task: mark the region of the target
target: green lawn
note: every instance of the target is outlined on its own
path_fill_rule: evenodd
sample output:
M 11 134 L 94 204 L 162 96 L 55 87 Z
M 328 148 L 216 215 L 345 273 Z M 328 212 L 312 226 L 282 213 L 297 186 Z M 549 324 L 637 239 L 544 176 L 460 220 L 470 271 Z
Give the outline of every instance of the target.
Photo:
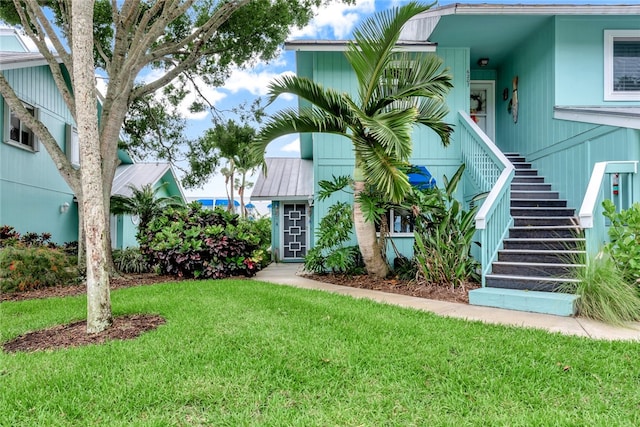
M 185 282 L 117 290 L 112 293 L 114 314 L 157 313 L 165 317 L 168 323 L 138 339 L 72 349 L 24 354 L 0 354 L 0 425 L 157 426 L 173 425 L 284 426 L 431 426 L 531 426 L 564 425 L 611 426 L 640 425 L 640 343 L 607 342 L 550 334 L 540 331 L 468 322 L 331 294 L 251 281 L 224 280 Z M 84 318 L 85 296 L 56 299 L 0 303 L 1 341 L 31 330 Z

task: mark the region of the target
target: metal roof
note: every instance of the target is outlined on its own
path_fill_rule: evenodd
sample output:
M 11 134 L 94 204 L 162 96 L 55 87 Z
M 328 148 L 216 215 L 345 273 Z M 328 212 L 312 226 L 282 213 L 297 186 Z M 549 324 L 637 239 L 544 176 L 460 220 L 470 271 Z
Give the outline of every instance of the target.
M 185 200 L 183 192 L 170 164 L 168 163 L 139 163 L 135 164 L 121 165 L 117 167 L 112 188 L 112 195 L 121 195 L 127 197 L 131 197 L 133 193 L 130 187 L 140 188 L 146 185 L 154 185 L 160 181 L 167 173 L 175 182 L 183 200 Z
M 343 52 L 347 50 L 348 42 L 347 40 L 291 40 L 285 42 L 285 49 L 295 51 L 313 51 L 320 52 L 324 51 L 337 52 Z M 396 44 L 394 49 L 398 51 L 423 52 L 435 52 L 436 48 L 435 44 L 429 42 L 416 40 L 399 40 Z
M 254 186 L 250 200 L 304 200 L 313 195 L 313 161 L 297 158 L 274 158 L 265 158 L 267 175 L 261 172 Z

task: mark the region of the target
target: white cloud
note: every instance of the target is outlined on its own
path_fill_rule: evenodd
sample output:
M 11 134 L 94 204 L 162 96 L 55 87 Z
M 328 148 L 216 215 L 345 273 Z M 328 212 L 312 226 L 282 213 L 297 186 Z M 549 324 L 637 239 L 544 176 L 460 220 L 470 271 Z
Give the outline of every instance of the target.
M 313 38 L 344 39 L 350 34 L 356 23 L 360 20 L 362 15 L 372 14 L 375 10 L 375 0 L 357 0 L 354 5 L 349 5 L 341 3 L 333 2 L 318 9 L 315 17 L 311 23 L 302 29 L 294 29 L 290 35 L 290 39 L 307 38 Z
M 281 151 L 286 152 L 300 153 L 300 142 L 299 138 L 296 138 L 295 140 L 285 145 L 281 148 Z
M 293 71 L 287 71 L 280 73 L 264 70 L 259 71 L 235 69 L 225 83 L 223 88 L 235 94 L 240 91 L 245 90 L 255 96 L 265 96 L 268 91 L 268 85 L 273 79 L 282 75 L 294 75 Z

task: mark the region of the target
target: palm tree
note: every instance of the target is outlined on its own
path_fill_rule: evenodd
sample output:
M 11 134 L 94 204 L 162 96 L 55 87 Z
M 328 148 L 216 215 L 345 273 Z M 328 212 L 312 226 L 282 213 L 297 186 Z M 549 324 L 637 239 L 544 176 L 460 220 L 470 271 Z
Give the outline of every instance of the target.
M 445 97 L 451 87 L 451 77 L 442 68 L 442 60 L 432 54 L 415 54 L 397 51 L 396 47 L 402 27 L 408 20 L 430 7 L 412 2 L 402 7 L 384 11 L 363 22 L 354 32 L 354 40 L 348 43 L 345 55 L 358 80 L 358 98 L 353 98 L 348 94 L 325 88 L 309 79 L 296 76 L 282 76 L 269 85 L 271 103 L 281 94 L 290 93 L 308 101 L 311 106 L 297 111 L 290 109 L 279 112 L 265 125 L 254 148 L 263 153 L 269 142 L 281 136 L 293 133 L 316 132 L 337 134 L 350 139 L 355 153 L 354 184 L 354 220 L 357 239 L 368 273 L 380 277 L 387 276 L 389 269 L 384 259 L 373 221 L 365 221 L 359 197 L 368 185 L 380 192 L 390 201 L 401 202 L 410 189 L 408 178 L 401 168 L 407 165 L 412 151 L 412 131 L 417 124 L 425 125 L 436 132 L 444 145 L 448 144 L 452 127 L 443 121 L 447 111 Z
M 123 214 L 137 215 L 139 218 L 138 231 L 138 235 L 143 235 L 152 219 L 168 207 L 184 205 L 182 199 L 178 196 L 167 197 L 159 196 L 160 191 L 168 184 L 166 183 L 154 189 L 150 184 L 144 185 L 139 189 L 134 186 L 129 186 L 133 194 L 129 197 L 121 195 L 115 195 L 111 197 L 111 202 L 110 207 L 111 213 L 118 215 Z

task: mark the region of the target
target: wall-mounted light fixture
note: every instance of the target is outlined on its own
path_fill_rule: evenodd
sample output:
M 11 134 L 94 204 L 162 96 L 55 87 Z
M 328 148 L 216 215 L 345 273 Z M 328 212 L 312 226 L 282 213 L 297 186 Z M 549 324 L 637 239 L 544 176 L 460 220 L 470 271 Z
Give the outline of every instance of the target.
M 60 204 L 60 213 L 64 213 L 68 212 L 70 205 L 68 202 L 64 202 L 61 206 Z
M 487 66 L 489 62 L 489 58 L 480 58 L 477 62 L 478 66 L 481 67 L 485 67 Z

